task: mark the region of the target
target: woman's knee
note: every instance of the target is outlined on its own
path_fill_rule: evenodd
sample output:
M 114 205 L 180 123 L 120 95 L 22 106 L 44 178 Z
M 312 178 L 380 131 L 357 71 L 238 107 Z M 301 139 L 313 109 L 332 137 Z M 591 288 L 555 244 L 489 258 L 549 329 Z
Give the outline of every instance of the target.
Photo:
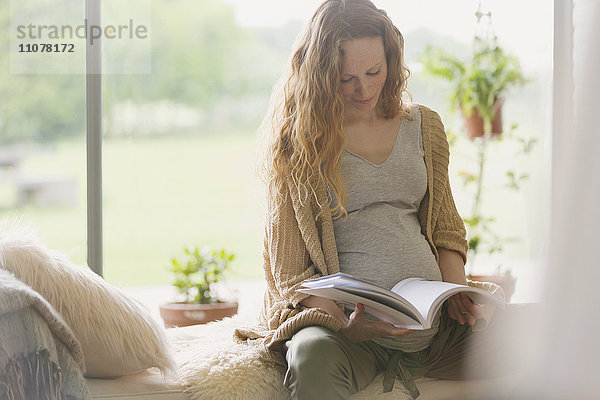
M 287 352 L 286 356 L 290 369 L 296 369 L 303 373 L 314 373 L 315 370 L 322 370 L 331 371 L 334 366 L 338 368 L 344 366 L 348 361 L 339 339 L 334 332 L 322 327 L 314 326 L 304 328 L 295 334 L 293 338 L 287 343 Z
M 288 369 L 285 377 L 284 384 L 291 392 L 292 398 L 309 399 L 344 399 L 348 397 L 352 387 L 352 372 L 349 360 L 343 348 L 342 340 L 333 332 L 325 328 L 313 326 L 304 328 L 294 335 L 292 339 L 286 343 L 287 350 L 286 358 L 288 362 Z

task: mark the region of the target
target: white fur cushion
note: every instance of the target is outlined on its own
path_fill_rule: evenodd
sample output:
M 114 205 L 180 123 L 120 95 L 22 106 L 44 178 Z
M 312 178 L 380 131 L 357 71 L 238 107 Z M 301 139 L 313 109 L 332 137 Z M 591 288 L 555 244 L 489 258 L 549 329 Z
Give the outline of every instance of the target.
M 64 255 L 48 249 L 38 240 L 30 227 L 7 227 L 8 223 L 4 220 L 0 222 L 0 268 L 11 271 L 16 277 L 42 295 L 58 312 L 70 327 L 82 345 L 88 377 L 111 377 L 132 374 L 153 366 L 158 367 L 163 374 L 173 371 L 173 362 L 167 350 L 164 329 L 155 322 L 148 311 L 144 307 L 117 288 L 109 284 L 86 267 L 75 265 Z
M 233 343 L 233 329 L 253 322 L 242 320 L 239 315 L 217 322 L 189 327 L 168 329 L 169 340 L 172 344 L 177 363 L 179 383 L 186 387 L 186 391 L 192 400 L 211 400 L 215 399 L 230 400 L 291 400 L 289 392 L 283 385 L 285 371 L 283 367 L 261 360 L 251 345 Z M 383 393 L 382 378 L 380 374 L 367 388 L 351 396 L 351 400 L 384 400 L 388 399 L 401 400 L 410 399 L 401 382 L 397 379 L 392 392 Z

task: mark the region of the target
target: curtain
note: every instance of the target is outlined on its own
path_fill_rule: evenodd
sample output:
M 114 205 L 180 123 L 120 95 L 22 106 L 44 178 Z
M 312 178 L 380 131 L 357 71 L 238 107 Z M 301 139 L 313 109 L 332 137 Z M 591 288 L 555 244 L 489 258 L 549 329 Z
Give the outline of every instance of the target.
M 542 315 L 536 327 L 538 340 L 530 344 L 536 347 L 536 357 L 532 368 L 513 396 L 519 399 L 600 399 L 600 269 L 600 175 L 600 74 L 600 0 L 555 0 L 553 119 L 553 150 L 552 173 L 551 226 L 544 282 Z

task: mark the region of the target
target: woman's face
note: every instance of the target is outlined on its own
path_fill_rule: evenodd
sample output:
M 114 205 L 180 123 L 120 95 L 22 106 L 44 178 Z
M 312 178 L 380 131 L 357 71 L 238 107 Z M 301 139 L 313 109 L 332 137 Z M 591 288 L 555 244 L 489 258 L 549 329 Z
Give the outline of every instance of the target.
M 362 113 L 374 110 L 379 100 L 381 92 L 387 77 L 387 64 L 382 37 L 376 36 L 349 40 L 342 42 L 341 47 L 343 51 L 341 78 L 341 93 L 346 102 L 346 113 L 358 112 Z

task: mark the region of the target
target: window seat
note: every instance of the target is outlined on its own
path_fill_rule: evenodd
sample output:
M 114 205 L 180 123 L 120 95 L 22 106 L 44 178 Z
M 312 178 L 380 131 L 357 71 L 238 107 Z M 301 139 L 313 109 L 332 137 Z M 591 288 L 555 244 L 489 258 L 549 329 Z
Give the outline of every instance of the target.
M 173 379 L 164 382 L 158 370 L 153 368 L 138 374 L 114 379 L 86 379 L 93 399 L 126 400 L 124 399 L 155 400 L 161 399 L 168 400 L 212 399 L 227 400 L 227 394 L 215 394 L 218 377 L 210 376 L 223 365 L 216 365 L 205 369 L 207 376 L 204 381 L 195 381 L 190 393 L 186 393 L 184 386 Z M 509 397 L 513 389 L 522 376 L 518 374 L 499 378 L 462 381 L 454 380 L 440 380 L 429 378 L 417 379 L 416 383 L 421 393 L 419 400 L 483 399 L 505 399 Z M 197 342 L 192 345 L 206 348 L 206 357 L 213 359 L 221 351 L 220 344 L 229 339 L 232 328 L 238 323 L 234 317 L 219 323 L 192 326 L 183 328 L 169 329 L 169 339 L 174 347 L 177 365 L 190 360 L 192 356 L 186 351 L 177 348 L 182 339 L 188 337 Z M 351 397 L 352 400 L 381 399 L 410 399 L 402 392 L 402 385 L 397 381 L 392 393 L 382 394 L 381 374 L 367 388 Z M 264 392 L 254 390 L 237 392 L 231 399 L 290 399 L 280 382 L 272 382 Z M 225 393 L 237 384 L 229 372 L 221 384 Z M 266 380 L 273 378 L 267 371 L 264 375 Z M 215 332 L 222 332 L 215 341 Z M 203 391 L 203 385 L 208 386 Z M 208 359 L 208 363 L 214 362 Z M 245 395 L 240 397 L 240 393 Z

